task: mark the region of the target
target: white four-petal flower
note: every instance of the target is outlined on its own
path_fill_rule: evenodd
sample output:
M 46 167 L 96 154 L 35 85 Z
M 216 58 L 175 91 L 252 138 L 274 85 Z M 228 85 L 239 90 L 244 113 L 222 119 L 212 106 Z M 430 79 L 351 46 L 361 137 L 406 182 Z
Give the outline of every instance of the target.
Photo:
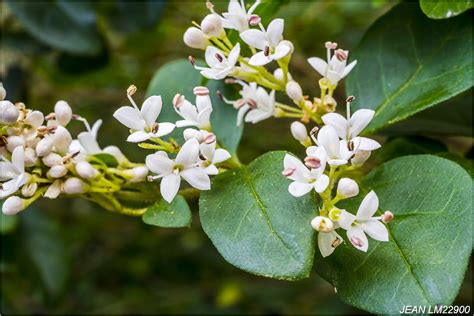
M 284 158 L 284 169 L 283 174 L 289 179 L 293 180 L 288 189 L 291 195 L 298 197 L 302 196 L 308 193 L 313 189 L 319 193 L 323 192 L 328 187 L 329 181 L 329 177 L 324 174 L 325 164 L 323 163 L 317 169 L 309 169 L 298 159 L 292 155 L 286 154 Z
M 224 78 L 231 74 L 236 68 L 236 64 L 240 54 L 240 45 L 238 42 L 232 49 L 227 58 L 222 51 L 217 48 L 213 46 L 207 46 L 205 53 L 205 59 L 207 64 L 210 68 L 195 66 L 196 69 L 201 70 L 201 75 L 209 79 L 219 80 Z
M 223 27 L 229 29 L 235 29 L 240 33 L 249 29 L 249 21 L 251 16 L 253 12 L 259 4 L 261 0 L 257 0 L 251 7 L 247 12 L 245 6 L 245 5 L 243 0 L 240 1 L 236 0 L 230 0 L 228 7 L 228 12 L 223 13 L 222 24 Z
M 348 143 L 344 140 L 340 140 L 336 131 L 332 126 L 327 125 L 322 127 L 318 134 L 317 139 L 319 147 L 323 147 L 326 153 L 327 159 L 328 164 L 332 166 L 338 166 L 342 165 L 347 164 L 348 160 L 352 154 L 348 147 Z
M 4 156 L 0 156 L 3 161 L 0 161 L 0 171 L 1 169 L 0 179 L 2 183 L 0 190 L 0 198 L 5 198 L 10 195 L 14 193 L 27 182 L 29 178 L 29 174 L 25 173 L 24 162 L 24 149 L 22 146 L 18 146 L 13 150 L 12 154 L 11 161 L 8 161 Z
M 241 91 L 242 99 L 235 102 L 234 107 L 237 102 L 241 102 L 237 117 L 237 125 L 241 124 L 243 120 L 254 124 L 273 116 L 275 111 L 275 92 L 273 89 L 269 94 L 263 87 L 258 87 L 256 83 L 253 82 L 248 85 L 244 84 Z
M 196 96 L 196 105 L 192 104 L 181 95 L 176 95 L 173 102 L 176 112 L 185 120 L 180 120 L 176 122 L 176 127 L 184 127 L 193 126 L 197 127 L 201 129 L 210 129 L 211 126 L 210 117 L 213 110 L 211 100 L 208 94 L 209 92 L 207 88 L 203 87 L 197 87 L 194 89 Z
M 207 174 L 212 175 L 217 175 L 219 172 L 215 165 L 219 163 L 223 162 L 231 158 L 230 154 L 227 150 L 220 148 L 216 148 L 217 143 L 218 142 L 214 141 L 209 144 L 205 143 L 200 144 L 201 159 L 202 160 L 201 166 Z
M 347 76 L 357 63 L 357 61 L 353 61 L 353 62 L 346 66 L 349 52 L 338 49 L 335 53 L 331 59 L 330 54 L 331 48 L 327 48 L 328 50 L 327 62 L 322 59 L 317 57 L 313 57 L 308 59 L 309 64 L 322 76 L 328 79 L 332 85 L 337 85 L 340 80 Z

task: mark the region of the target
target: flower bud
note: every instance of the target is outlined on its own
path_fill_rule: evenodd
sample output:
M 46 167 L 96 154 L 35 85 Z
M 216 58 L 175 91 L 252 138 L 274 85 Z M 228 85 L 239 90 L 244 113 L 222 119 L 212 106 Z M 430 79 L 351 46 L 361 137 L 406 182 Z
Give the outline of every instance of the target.
M 366 151 L 360 150 L 358 151 L 357 151 L 353 158 L 351 160 L 352 165 L 355 166 L 360 166 L 364 164 L 368 159 L 370 157 L 371 153 L 370 151 Z
M 17 108 L 14 105 L 14 104 L 9 101 L 0 101 L 0 123 L 8 125 L 12 125 L 12 124 L 16 123 L 17 120 L 19 116 L 19 112 Z
M 304 100 L 303 95 L 302 89 L 300 85 L 295 81 L 289 81 L 286 86 L 286 92 L 289 97 L 296 102 L 302 101 Z
M 393 213 L 389 211 L 385 211 L 381 218 L 382 222 L 386 224 L 390 222 L 393 218 L 394 217 Z
M 38 187 L 37 183 L 31 183 L 24 185 L 22 188 L 22 195 L 25 197 L 30 197 L 34 195 Z
M 24 156 L 25 166 L 30 167 L 35 165 L 37 161 L 36 151 L 32 148 L 28 147 L 25 149 Z
M 54 134 L 54 145 L 57 151 L 64 154 L 68 152 L 70 144 L 71 144 L 72 140 L 71 134 L 69 132 L 66 128 L 62 126 L 58 126 Z
M 191 48 L 202 49 L 204 50 L 207 46 L 208 45 L 208 41 L 206 37 L 203 32 L 199 29 L 195 27 L 189 27 L 184 34 L 183 39 L 185 44 Z
M 48 167 L 52 167 L 56 165 L 62 165 L 63 163 L 63 159 L 59 154 L 55 153 L 50 153 L 42 158 L 42 162 Z
M 276 79 L 280 81 L 283 81 L 284 79 L 284 74 L 282 69 L 280 68 L 279 68 L 275 70 L 273 74 Z M 288 77 L 288 81 L 292 81 L 293 80 L 291 75 L 288 71 L 287 75 Z
M 115 157 L 119 164 L 120 165 L 126 164 L 129 161 L 117 146 L 108 146 L 103 149 L 103 152 L 111 155 Z
M 48 188 L 44 195 L 44 197 L 46 197 L 50 199 L 54 199 L 58 197 L 60 194 L 62 190 L 63 184 L 61 180 L 55 180 Z
M 322 232 L 327 232 L 325 233 L 331 232 L 334 230 L 334 226 L 332 221 L 329 218 L 321 216 L 316 216 L 311 222 L 312 227 L 317 231 Z
M 43 157 L 51 153 L 51 151 L 54 145 L 54 141 L 53 141 L 52 137 L 45 137 L 39 141 L 36 147 L 36 152 L 38 157 Z
M 215 14 L 209 14 L 202 20 L 201 25 L 201 29 L 203 33 L 209 36 L 216 37 L 217 37 L 223 33 L 221 32 L 224 32 L 221 19 Z
M 149 172 L 148 168 L 147 168 L 144 166 L 140 166 L 126 171 L 131 177 L 131 179 L 129 181 L 133 183 L 145 181 Z
M 85 179 L 93 179 L 97 177 L 99 173 L 98 172 L 91 164 L 85 161 L 79 161 L 75 166 L 76 171 L 79 175 L 80 176 Z
M 72 117 L 72 110 L 68 103 L 64 101 L 61 100 L 56 103 L 54 108 L 55 114 L 55 118 L 58 123 L 63 126 L 66 126 L 70 121 Z
M 200 133 L 201 132 L 197 130 L 192 128 L 188 128 L 183 131 L 183 136 L 186 141 L 190 139 L 195 138 L 201 143 L 200 138 L 199 140 Z
M 89 185 L 88 185 L 78 178 L 74 177 L 70 178 L 65 181 L 63 189 L 66 194 L 81 194 L 87 192 L 89 189 Z
M 43 124 L 44 120 L 44 115 L 42 112 L 38 111 L 32 111 L 27 114 L 27 115 L 24 122 L 25 122 L 25 124 L 29 125 L 34 129 L 38 128 L 39 127 Z
M 24 147 L 25 145 L 25 141 L 23 137 L 19 136 L 9 136 L 7 139 L 7 143 L 6 148 L 7 146 L 8 151 L 13 152 L 13 150 L 17 147 Z
M 68 171 L 67 168 L 63 165 L 56 165 L 52 167 L 51 167 L 47 173 L 48 176 L 52 178 L 60 178 L 66 175 Z
M 305 125 L 298 121 L 296 121 L 291 124 L 291 132 L 294 138 L 299 141 L 302 142 L 306 142 L 306 141 L 308 138 L 308 133 L 306 128 Z
M 359 191 L 359 188 L 357 183 L 353 180 L 349 178 L 341 178 L 338 183 L 337 192 L 338 196 L 344 199 L 346 198 L 350 198 L 358 195 Z
M 4 215 L 15 215 L 21 211 L 25 208 L 25 205 L 24 200 L 16 196 L 12 196 L 5 200 L 3 204 L 2 211 Z
M 3 86 L 3 83 L 0 82 L 0 100 L 3 101 L 5 99 L 6 95 L 6 91 Z

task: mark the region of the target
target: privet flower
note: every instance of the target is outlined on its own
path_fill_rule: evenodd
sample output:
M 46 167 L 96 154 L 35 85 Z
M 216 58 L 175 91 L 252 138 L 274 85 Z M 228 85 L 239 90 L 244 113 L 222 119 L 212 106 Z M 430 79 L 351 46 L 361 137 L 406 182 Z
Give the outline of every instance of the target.
M 237 121 L 237 125 L 241 125 L 242 121 L 249 122 L 254 124 L 271 117 L 275 114 L 275 91 L 273 90 L 268 94 L 264 88 L 258 87 L 256 83 L 253 82 L 248 84 L 238 81 L 244 88 L 240 91 L 242 98 L 232 102 L 225 99 L 225 102 L 233 105 L 238 110 Z
M 327 161 L 329 165 L 334 166 L 338 166 L 343 165 L 348 163 L 348 159 L 350 158 L 352 154 L 348 148 L 347 142 L 343 140 L 340 140 L 335 129 L 332 127 L 327 125 L 322 127 L 317 136 L 318 144 L 324 149 L 327 156 Z
M 205 87 L 195 87 L 193 91 L 196 96 L 196 105 L 191 104 L 190 102 L 185 99 L 183 95 L 178 94 L 173 98 L 173 103 L 175 110 L 184 120 L 180 120 L 176 122 L 176 126 L 179 127 L 195 126 L 199 128 L 205 129 L 209 129 L 211 125 L 210 120 L 210 116 L 213 109 L 212 106 L 211 100 L 209 96 L 209 90 Z
M 209 46 L 206 48 L 205 57 L 206 62 L 209 68 L 194 65 L 195 69 L 200 70 L 201 75 L 209 79 L 219 80 L 224 78 L 230 75 L 234 72 L 236 68 L 236 64 L 240 54 L 240 45 L 238 42 L 232 49 L 227 57 L 221 50 L 213 46 Z
M 222 22 L 223 27 L 229 29 L 234 29 L 241 33 L 249 29 L 249 21 L 252 19 L 258 18 L 258 16 L 252 14 L 261 1 L 257 0 L 250 8 L 247 12 L 246 9 L 245 4 L 243 0 L 239 4 L 239 0 L 230 0 L 228 7 L 228 12 L 222 13 L 223 17 Z
M 2 182 L 0 189 L 0 198 L 4 198 L 14 193 L 26 183 L 29 179 L 29 174 L 25 172 L 24 161 L 24 148 L 20 146 L 15 148 L 12 154 L 11 161 L 8 161 L 5 157 L 1 156 L 0 167 L 1 172 L 0 179 Z
M 308 193 L 313 189 L 319 193 L 323 192 L 328 187 L 329 181 L 329 177 L 324 174 L 325 165 L 325 161 L 320 161 L 320 166 L 315 166 L 316 168 L 309 169 L 298 159 L 292 155 L 286 154 L 284 158 L 284 168 L 283 175 L 287 177 L 288 179 L 293 180 L 288 189 L 291 195 L 298 197 L 302 196 Z
M 225 161 L 231 158 L 230 154 L 227 150 L 220 148 L 216 148 L 217 143 L 214 136 L 214 141 L 207 143 L 205 142 L 200 145 L 200 153 L 201 166 L 207 174 L 212 175 L 217 175 L 219 172 L 216 165 Z

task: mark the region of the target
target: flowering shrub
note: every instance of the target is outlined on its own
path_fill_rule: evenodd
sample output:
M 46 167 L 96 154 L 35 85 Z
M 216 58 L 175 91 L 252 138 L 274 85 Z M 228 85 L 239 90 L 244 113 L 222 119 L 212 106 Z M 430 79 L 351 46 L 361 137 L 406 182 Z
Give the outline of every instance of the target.
M 417 67 L 411 76 L 394 88 L 387 72 L 363 54 L 356 60 L 336 42 L 324 42 L 327 56 L 307 58 L 307 63 L 319 77 L 319 91 L 303 92 L 299 79 L 290 72 L 295 45 L 285 37 L 285 20 L 277 18 L 267 23 L 259 16 L 260 0 L 247 7 L 243 1 L 230 0 L 227 12 L 216 12 L 212 3 L 206 2 L 210 14 L 184 32 L 183 41 L 191 48 L 203 50 L 205 65 L 193 56 L 188 57 L 192 67 L 181 62 L 168 65 L 158 72 L 141 107 L 133 99 L 138 87 L 132 85 L 125 91 L 131 106 L 118 107 L 113 116 L 131 132 L 126 140 L 149 152 L 144 162 L 133 163 L 115 146 L 102 147 L 97 143 L 101 119 L 91 126 L 64 101 L 57 102 L 52 113 L 46 115 L 23 104 L 9 102 L 3 86 L 1 98 L 1 198 L 5 200 L 1 209 L 5 215 L 16 215 L 39 198 L 76 197 L 93 201 L 108 210 L 132 216 L 143 216 L 144 223 L 167 227 L 156 214 L 167 207 L 173 209 L 179 227 L 190 225 L 189 208 L 184 198 L 199 195 L 200 217 L 203 228 L 222 256 L 230 263 L 250 273 L 285 280 L 297 280 L 308 276 L 316 253 L 315 270 L 332 284 L 344 301 L 372 312 L 385 313 L 396 312 L 404 305 L 451 304 L 462 280 L 472 246 L 471 180 L 461 167 L 445 159 L 427 155 L 405 157 L 389 161 L 375 168 L 370 162 L 372 151 L 381 151 L 381 144 L 366 135 L 472 87 L 472 78 L 460 84 L 449 82 L 445 95 L 436 94 L 426 81 L 437 75 L 432 56 L 424 50 L 415 54 Z M 256 124 L 271 118 L 293 120 L 287 132 L 304 148 L 304 156 L 281 151 L 266 153 L 245 167 L 237 157 L 237 148 L 244 123 Z M 348 83 L 346 102 L 335 99 L 334 92 L 348 75 L 354 75 L 355 84 Z M 74 138 L 67 128 L 71 121 L 81 121 L 86 129 Z M 371 90 L 365 96 L 363 87 L 380 83 L 384 85 L 381 97 Z M 190 70 L 203 77 L 181 82 L 179 76 Z M 359 50 L 371 50 L 373 39 L 369 31 Z M 409 12 L 415 21 L 420 14 L 401 4 L 393 10 Z M 435 48 L 444 46 L 442 27 L 435 26 L 441 35 L 439 42 L 430 44 Z M 178 90 L 169 91 L 170 80 L 177 80 Z M 364 74 L 369 67 L 380 67 L 374 75 Z M 460 41 L 447 38 L 453 49 Z M 345 116 L 339 113 L 345 102 Z

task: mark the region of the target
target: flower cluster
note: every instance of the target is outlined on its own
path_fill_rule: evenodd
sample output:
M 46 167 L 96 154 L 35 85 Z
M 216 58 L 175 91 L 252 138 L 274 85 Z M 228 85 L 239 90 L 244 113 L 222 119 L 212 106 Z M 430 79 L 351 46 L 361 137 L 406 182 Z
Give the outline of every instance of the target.
M 161 96 L 153 96 L 146 98 L 140 110 L 131 96 L 136 92 L 136 86 L 131 86 L 127 91 L 127 95 L 132 105 L 119 108 L 114 114 L 115 118 L 130 129 L 131 135 L 126 139 L 130 142 L 139 143 L 140 147 L 156 151 L 146 157 L 146 166 L 154 175 L 148 177 L 148 181 L 161 180 L 160 191 L 163 198 L 170 203 L 178 193 L 181 185 L 181 179 L 185 180 L 189 185 L 198 190 L 210 190 L 210 176 L 219 174 L 218 166 L 231 158 L 229 152 L 218 146 L 217 139 L 213 133 L 210 118 L 213 109 L 208 89 L 204 87 L 195 87 L 193 91 L 196 97 L 194 105 L 181 94 L 175 95 L 172 106 L 182 119 L 174 123 L 157 121 L 162 109 L 162 101 Z M 175 128 L 188 127 L 183 132 L 184 143 L 180 145 L 172 137 L 167 140 L 162 138 L 170 134 Z
M 380 216 L 374 216 L 378 208 L 379 202 L 375 191 L 370 191 L 364 198 L 355 215 L 344 209 L 340 209 L 335 205 L 341 200 L 351 198 L 359 195 L 359 187 L 356 181 L 347 177 L 341 177 L 346 173 L 361 167 L 370 156 L 372 150 L 380 148 L 380 143 L 368 138 L 359 136 L 361 132 L 370 122 L 374 115 L 374 111 L 362 108 L 351 115 L 350 110 L 350 104 L 355 98 L 351 96 L 347 100 L 347 117 L 334 113 L 329 113 L 321 117 L 325 125 L 320 130 L 316 127 L 308 134 L 305 126 L 299 122 L 293 122 L 291 126 L 292 135 L 306 147 L 306 157 L 303 162 L 288 153 L 285 157 L 283 175 L 293 181 L 289 186 L 289 193 L 296 197 L 301 197 L 313 190 L 320 194 L 323 203 L 322 207 L 318 210 L 319 214 L 311 222 L 312 227 L 319 232 L 318 237 L 318 246 L 323 257 L 329 256 L 344 239 L 335 231 L 339 228 L 346 230 L 348 239 L 353 246 L 359 250 L 366 252 L 368 248 L 368 242 L 367 235 L 376 240 L 383 241 L 388 241 L 389 237 L 387 229 L 383 223 L 388 223 L 394 216 L 388 211 Z M 337 182 L 336 194 L 333 198 L 333 189 Z M 311 138 L 316 145 L 312 146 Z
M 59 101 L 55 104 L 53 112 L 45 116 L 42 112 L 28 109 L 24 103 L 13 103 L 5 99 L 7 93 L 1 85 L 0 146 L 1 172 L 0 198 L 5 200 L 1 211 L 7 215 L 13 215 L 23 210 L 41 196 L 54 199 L 62 195 L 81 197 L 95 201 L 110 210 L 131 214 L 143 212 L 140 210 L 129 209 L 122 206 L 113 194 L 127 184 L 145 181 L 149 170 L 143 165 L 131 163 L 116 146 L 111 146 L 101 149 L 97 141 L 98 131 L 102 121 L 97 121 L 91 128 L 87 120 L 73 113 L 67 102 Z M 86 130 L 73 139 L 67 127 L 73 120 L 85 124 Z
M 327 61 L 314 57 L 308 59 L 309 64 L 323 77 L 319 80 L 320 96 L 312 98 L 304 95 L 301 86 L 291 75 L 289 71 L 289 66 L 294 49 L 294 45 L 283 37 L 284 29 L 284 19 L 275 19 L 265 28 L 257 14 L 259 2 L 258 0 L 247 10 L 244 1 L 230 0 L 227 12 L 218 15 L 210 1 L 206 3 L 211 13 L 204 18 L 201 23 L 187 29 L 182 39 L 189 47 L 205 50 L 205 59 L 207 67 L 197 66 L 194 58 L 190 56 L 190 60 L 194 67 L 206 78 L 217 80 L 227 78 L 226 83 L 238 83 L 242 88 L 240 92 L 241 98 L 230 101 L 223 97 L 226 102 L 232 105 L 239 111 L 237 124 L 244 122 L 256 123 L 271 117 L 282 117 L 297 118 L 306 123 L 310 121 L 321 123 L 321 118 L 324 114 L 335 111 L 336 103 L 333 97 L 333 93 L 341 79 L 348 75 L 355 65 L 356 61 L 347 65 L 349 51 L 337 48 L 337 43 L 329 42 L 325 44 L 327 51 Z M 285 93 L 293 102 L 292 106 L 276 101 L 275 96 L 276 91 Z M 232 42 L 227 34 L 232 31 L 239 33 L 240 41 Z M 265 67 L 272 62 L 277 62 L 278 68 L 272 73 Z M 243 47 L 240 46 L 245 44 L 252 55 L 246 57 L 242 55 Z

